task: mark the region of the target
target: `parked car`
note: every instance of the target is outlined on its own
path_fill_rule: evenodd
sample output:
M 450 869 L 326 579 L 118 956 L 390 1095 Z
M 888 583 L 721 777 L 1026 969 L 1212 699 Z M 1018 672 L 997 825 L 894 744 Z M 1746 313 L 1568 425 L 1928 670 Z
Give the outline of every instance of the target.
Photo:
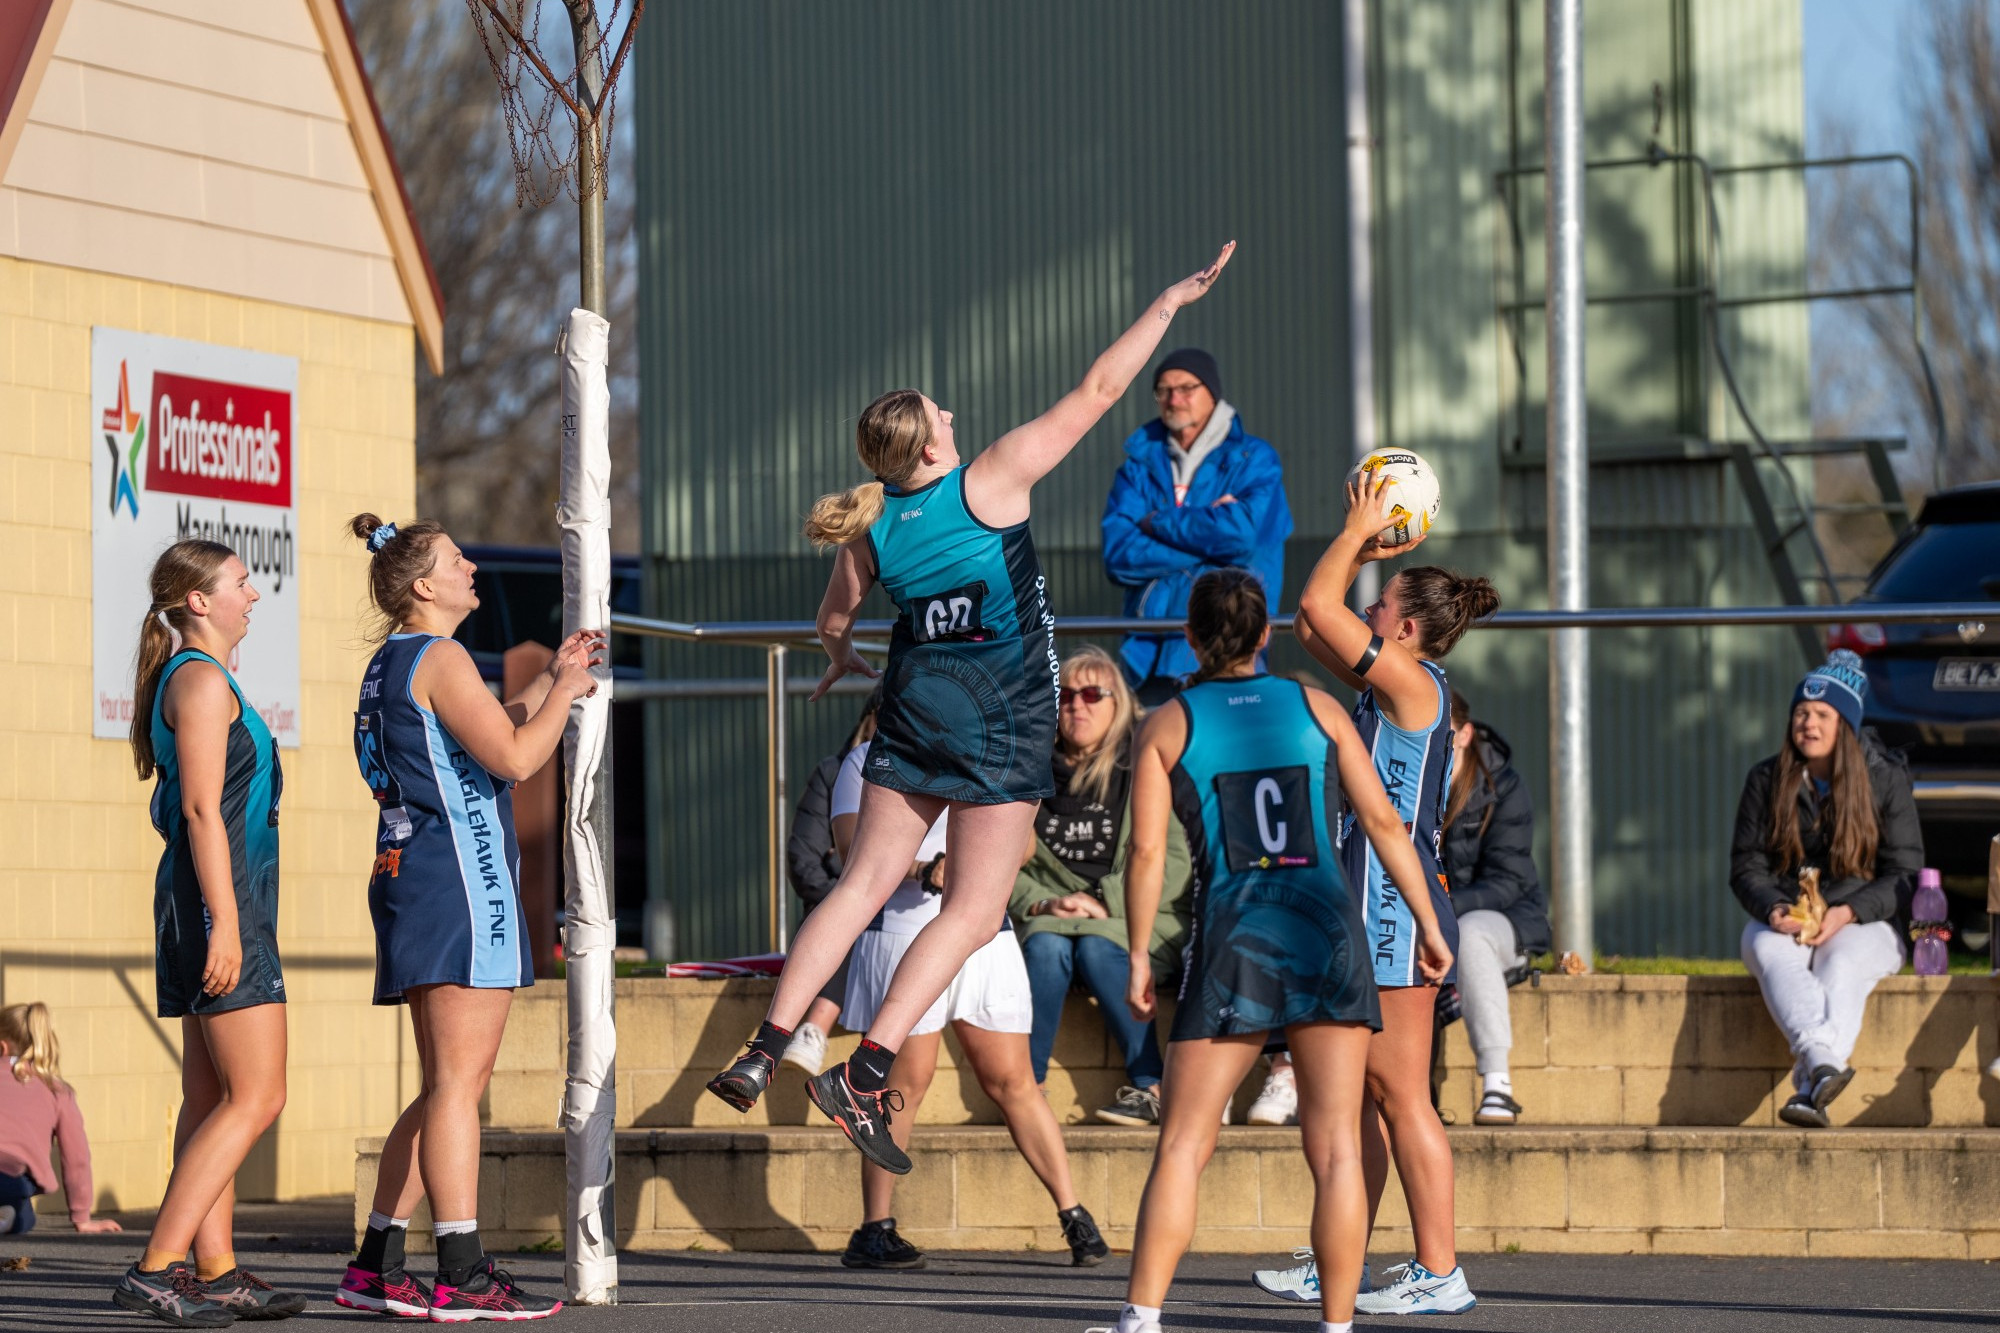
M 562 625 L 561 552 L 556 548 L 474 545 L 463 548 L 477 567 L 475 580 L 482 604 L 460 625 L 456 638 L 467 648 L 491 688 L 498 692 L 502 679 L 502 658 L 507 649 L 532 640 L 553 649 L 560 642 Z M 611 723 L 614 839 L 613 881 L 617 912 L 617 942 L 621 945 L 640 945 L 646 889 L 646 771 L 637 739 L 644 735 L 643 704 L 614 698 Z M 613 557 L 611 604 L 615 613 L 641 613 L 640 559 L 630 555 Z M 610 641 L 614 680 L 636 680 L 644 677 L 641 640 L 629 635 L 614 635 Z
M 2000 832 L 2000 482 L 1963 486 L 1934 494 L 1872 573 L 1856 604 L 1925 602 L 1992 603 L 1994 614 L 1941 624 L 1846 624 L 1829 635 L 1829 646 L 1851 648 L 1861 656 L 1869 681 L 1864 718 L 1887 744 L 1907 754 L 1929 863 L 1944 873 L 1947 888 L 1983 899 L 1991 839 Z M 1961 919 L 1972 920 L 1981 913 L 1966 909 Z

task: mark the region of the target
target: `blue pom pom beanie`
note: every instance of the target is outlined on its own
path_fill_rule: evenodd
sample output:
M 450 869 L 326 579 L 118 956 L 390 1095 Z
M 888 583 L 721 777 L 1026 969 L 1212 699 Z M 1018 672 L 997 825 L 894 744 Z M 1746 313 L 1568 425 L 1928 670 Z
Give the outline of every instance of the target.
M 1791 707 L 1795 708 L 1802 702 L 1821 702 L 1835 709 L 1857 735 L 1862 727 L 1863 699 L 1868 686 L 1860 657 L 1851 650 L 1839 649 L 1831 653 L 1825 663 L 1809 671 L 1800 682 L 1792 698 Z

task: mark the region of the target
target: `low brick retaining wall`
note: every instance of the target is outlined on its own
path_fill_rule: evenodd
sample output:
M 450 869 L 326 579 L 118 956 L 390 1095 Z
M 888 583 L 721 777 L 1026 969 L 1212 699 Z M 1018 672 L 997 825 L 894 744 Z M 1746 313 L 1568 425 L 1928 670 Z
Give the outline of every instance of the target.
M 1460 1247 L 1476 1272 L 1476 1254 L 1498 1250 L 2000 1259 L 2000 1133 L 1927 1130 L 1517 1128 L 1452 1130 Z M 617 1135 L 617 1212 L 620 1245 L 637 1249 L 839 1250 L 860 1218 L 857 1155 L 832 1128 L 627 1131 Z M 1052 1206 L 1001 1128 L 919 1128 L 912 1148 L 915 1169 L 897 1188 L 899 1228 L 918 1246 L 942 1249 L 1062 1250 Z M 1295 1129 L 1227 1128 L 1203 1182 L 1194 1248 L 1209 1252 L 1282 1253 L 1305 1242 L 1311 1196 Z M 544 1244 L 561 1234 L 563 1147 L 559 1133 L 487 1133 L 480 1185 L 482 1233 L 495 1250 Z M 1128 1248 L 1155 1138 L 1150 1131 L 1102 1127 L 1066 1131 L 1076 1188 L 1116 1248 Z M 1373 1248 L 1406 1258 L 1411 1246 L 1406 1211 L 1392 1179 Z M 364 1140 L 357 1170 L 357 1230 L 364 1223 L 381 1141 Z M 410 1233 L 413 1249 L 429 1243 L 422 1218 Z
M 1512 991 L 1513 1080 L 1529 1126 L 1777 1126 L 1776 1111 L 1787 1095 L 1791 1058 L 1748 977 L 1556 976 Z M 1990 977 L 1921 978 L 1909 975 L 1886 979 L 1872 995 L 1855 1061 L 1857 1078 L 1833 1109 L 1836 1125 L 1876 1128 L 2000 1126 L 2000 1083 L 1981 1072 L 1999 1054 L 2000 986 Z M 619 1039 L 618 1123 L 621 1127 L 716 1128 L 814 1123 L 797 1078 L 784 1073 L 764 1104 L 745 1118 L 703 1092 L 703 1083 L 734 1057 L 763 1014 L 774 983 L 764 979 L 713 981 L 629 979 L 615 983 Z M 495 1127 L 553 1128 L 562 1092 L 566 1023 L 563 987 L 545 983 L 519 995 L 489 1094 L 486 1122 Z M 1073 994 L 1066 1010 L 1046 1088 L 1059 1120 L 1075 1125 L 1112 1098 L 1126 1075 L 1090 999 Z M 998 1112 L 958 1066 L 949 1036 L 941 1072 L 922 1110 L 921 1124 L 998 1124 Z M 1462 1023 L 1447 1030 L 1442 1108 L 1457 1124 L 1469 1124 L 1479 1087 Z M 856 1038 L 841 1035 L 833 1043 L 834 1059 L 850 1051 Z M 1256 1091 L 1255 1077 L 1238 1094 L 1239 1113 Z M 1172 998 L 1162 996 L 1163 1026 L 1171 1019 Z

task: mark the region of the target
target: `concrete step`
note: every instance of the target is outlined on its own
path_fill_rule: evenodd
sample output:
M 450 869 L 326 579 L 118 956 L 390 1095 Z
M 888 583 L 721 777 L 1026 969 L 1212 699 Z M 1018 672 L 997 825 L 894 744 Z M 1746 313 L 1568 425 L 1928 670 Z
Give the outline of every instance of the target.
M 1515 1251 L 2000 1259 L 2000 1131 L 1519 1127 L 1453 1130 L 1459 1247 L 1468 1254 Z M 626 1130 L 616 1135 L 619 1243 L 631 1249 L 839 1250 L 860 1220 L 858 1154 L 830 1127 Z M 918 1128 L 911 1148 L 916 1169 L 898 1185 L 896 1212 L 902 1232 L 919 1247 L 956 1250 L 1061 1250 L 1053 1205 L 1000 1127 Z M 1201 1187 L 1195 1250 L 1279 1254 L 1306 1242 L 1312 1191 L 1296 1129 L 1226 1127 Z M 484 1136 L 480 1188 L 482 1233 L 495 1250 L 538 1246 L 560 1238 L 564 1159 L 560 1133 L 489 1132 Z M 1115 1248 L 1129 1248 L 1156 1137 L 1151 1130 L 1079 1127 L 1065 1130 L 1075 1187 Z M 1377 1253 L 1407 1257 L 1412 1247 L 1407 1211 L 1393 1176 L 1372 1246 Z M 382 1141 L 359 1144 L 355 1211 L 357 1231 L 365 1223 Z M 412 1249 L 428 1243 L 427 1218 L 411 1229 Z

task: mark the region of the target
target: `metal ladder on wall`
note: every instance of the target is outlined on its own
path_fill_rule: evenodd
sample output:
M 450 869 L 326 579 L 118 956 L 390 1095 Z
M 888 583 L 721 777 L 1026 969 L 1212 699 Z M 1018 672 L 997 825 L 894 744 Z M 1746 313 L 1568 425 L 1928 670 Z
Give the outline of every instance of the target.
M 1751 436 L 1751 442 L 1679 441 L 1701 450 L 1696 456 L 1725 457 L 1731 464 L 1780 593 L 1788 604 L 1840 604 L 1846 589 L 1866 582 L 1865 571 L 1835 572 L 1819 533 L 1818 520 L 1835 515 L 1880 514 L 1897 536 L 1908 526 L 1910 514 L 1888 454 L 1907 445 L 1900 436 L 1773 440 L 1762 432 L 1738 385 L 1721 326 L 1722 310 L 1761 305 L 1906 296 L 1911 302 L 1912 338 L 1927 382 L 1939 455 L 1944 450 L 1944 413 L 1924 342 L 1919 276 L 1920 196 L 1916 164 L 1904 154 L 1855 155 L 1717 168 L 1697 154 L 1667 150 L 1655 141 L 1642 156 L 1587 162 L 1586 171 L 1685 165 L 1696 171 L 1705 226 L 1699 247 L 1699 282 L 1669 288 L 1590 295 L 1589 303 L 1694 302 L 1704 343 L 1714 360 L 1731 406 Z M 1898 163 L 1905 170 L 1910 214 L 1910 271 L 1906 283 L 1722 297 L 1719 275 L 1721 230 L 1714 195 L 1715 177 Z M 1843 456 L 1863 457 L 1879 500 L 1825 504 L 1806 497 L 1791 468 L 1794 462 Z M 1524 432 L 1527 370 L 1521 320 L 1542 303 L 1518 296 L 1496 301 L 1499 326 L 1510 336 L 1517 383 L 1515 402 Z M 1540 166 L 1508 168 L 1495 174 L 1496 189 L 1513 241 L 1516 294 L 1522 286 L 1523 250 L 1514 180 L 1543 173 Z M 1808 664 L 1819 662 L 1824 648 L 1814 630 L 1801 625 L 1794 631 Z

